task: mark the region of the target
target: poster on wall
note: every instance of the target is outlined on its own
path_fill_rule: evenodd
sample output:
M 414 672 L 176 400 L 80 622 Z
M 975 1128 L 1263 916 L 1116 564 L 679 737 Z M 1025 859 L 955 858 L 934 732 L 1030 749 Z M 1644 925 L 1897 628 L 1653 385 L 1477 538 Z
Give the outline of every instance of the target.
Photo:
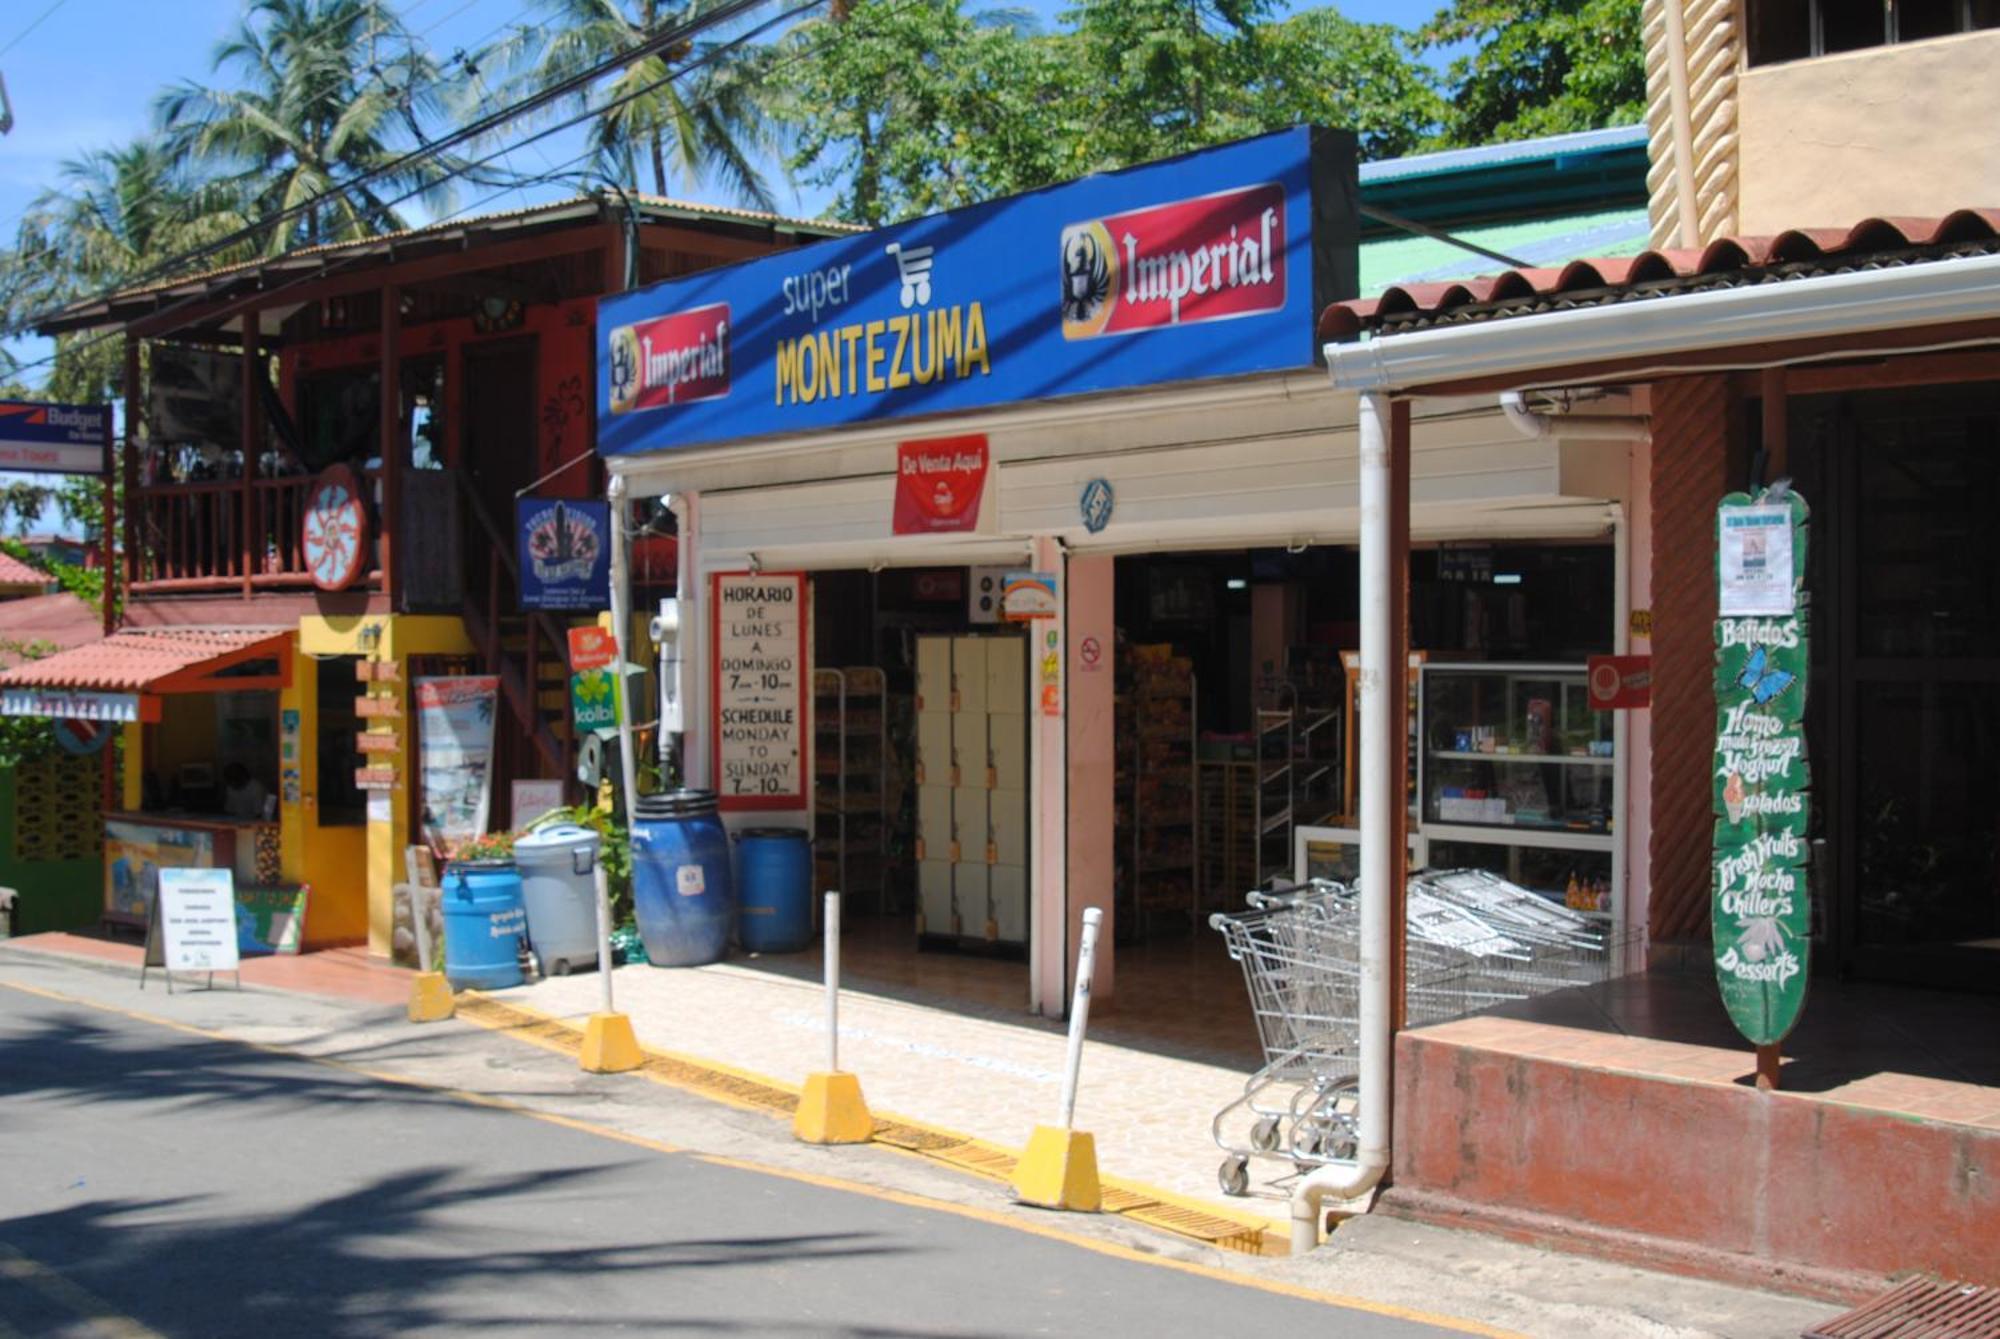
M 900 443 L 892 531 L 898 535 L 976 531 L 989 467 L 988 443 L 984 433 Z
M 1785 504 L 1751 503 L 1744 494 L 1736 494 L 1740 501 L 1725 502 L 1718 511 L 1718 570 L 1719 612 L 1724 618 L 1753 615 L 1788 617 L 1795 611 L 1796 599 L 1793 553 L 1793 515 Z
M 490 809 L 491 765 L 498 698 L 498 676 L 418 677 L 414 685 L 418 732 L 418 764 L 421 781 L 421 828 L 425 839 L 447 850 L 485 833 Z
M 105 823 L 104 857 L 105 879 L 105 913 L 108 918 L 134 924 L 143 924 L 158 888 L 158 874 L 163 869 L 212 867 L 216 862 L 214 834 L 210 832 L 111 819 Z
M 609 505 L 605 502 L 542 498 L 517 499 L 517 539 L 522 608 L 594 612 L 609 605 Z
M 1801 589 L 1805 570 L 1807 505 L 1797 494 L 1773 489 L 1755 499 L 1733 493 L 1719 506 L 1717 526 L 1719 577 L 1726 583 L 1731 562 L 1755 571 L 1759 608 L 1787 607 L 1787 614 L 1723 615 L 1715 625 L 1715 689 L 1718 713 L 1713 781 L 1712 931 L 1716 974 L 1723 1003 L 1740 1033 L 1757 1046 L 1774 1046 L 1790 1032 L 1802 1009 L 1806 992 L 1810 918 L 1808 821 L 1811 805 L 1804 719 L 1809 661 L 1808 622 Z M 1782 534 L 1760 518 L 1745 536 L 1742 517 L 1782 516 Z M 1779 580 L 1789 588 L 1781 602 L 1767 588 Z
M 723 810 L 783 810 L 804 808 L 807 804 L 808 654 L 808 583 L 804 573 L 716 573 L 712 578 L 711 600 L 714 659 L 714 778 Z

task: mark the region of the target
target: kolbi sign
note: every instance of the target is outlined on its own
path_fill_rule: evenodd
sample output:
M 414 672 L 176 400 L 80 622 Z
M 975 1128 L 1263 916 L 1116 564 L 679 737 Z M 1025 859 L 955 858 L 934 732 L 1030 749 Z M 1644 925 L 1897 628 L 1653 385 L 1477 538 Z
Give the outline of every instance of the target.
M 602 300 L 599 309 L 599 451 L 617 455 L 1163 383 L 1308 368 L 1316 358 L 1316 313 L 1358 290 L 1355 141 L 1349 133 L 1298 128 L 727 266 Z M 1118 357 L 1098 343 L 1116 336 Z

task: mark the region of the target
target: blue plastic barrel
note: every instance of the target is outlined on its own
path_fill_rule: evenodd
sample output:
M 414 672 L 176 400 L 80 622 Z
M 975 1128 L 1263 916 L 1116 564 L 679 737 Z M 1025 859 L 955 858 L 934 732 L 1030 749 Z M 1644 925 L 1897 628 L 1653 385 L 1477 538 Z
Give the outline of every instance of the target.
M 445 932 L 445 973 L 453 989 L 498 989 L 522 984 L 519 952 L 526 924 L 521 879 L 516 867 L 510 862 L 449 863 L 444 874 L 441 901 Z
M 736 913 L 729 841 L 717 809 L 714 792 L 685 789 L 637 800 L 632 828 L 632 874 L 635 920 L 650 963 L 659 966 L 693 966 L 716 962 L 726 956 Z
M 743 950 L 756 953 L 789 953 L 806 948 L 813 939 L 811 846 L 807 831 L 784 827 L 749 828 L 737 834 L 738 937 Z

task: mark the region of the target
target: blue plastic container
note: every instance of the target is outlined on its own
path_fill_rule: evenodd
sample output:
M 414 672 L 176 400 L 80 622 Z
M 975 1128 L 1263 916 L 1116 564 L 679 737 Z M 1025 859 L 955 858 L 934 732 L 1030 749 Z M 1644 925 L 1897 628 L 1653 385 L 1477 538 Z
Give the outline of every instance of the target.
M 747 829 L 737 834 L 738 939 L 744 951 L 756 953 L 789 953 L 807 948 L 813 939 L 811 846 L 808 833 L 798 828 L 768 827 Z
M 659 966 L 695 966 L 719 961 L 726 955 L 735 919 L 735 898 L 728 836 L 717 811 L 714 792 L 685 789 L 637 800 L 632 828 L 632 874 L 635 920 L 650 963 Z
M 449 863 L 444 874 L 441 899 L 445 932 L 445 973 L 453 989 L 499 989 L 522 984 L 520 949 L 526 925 L 520 874 L 511 862 Z

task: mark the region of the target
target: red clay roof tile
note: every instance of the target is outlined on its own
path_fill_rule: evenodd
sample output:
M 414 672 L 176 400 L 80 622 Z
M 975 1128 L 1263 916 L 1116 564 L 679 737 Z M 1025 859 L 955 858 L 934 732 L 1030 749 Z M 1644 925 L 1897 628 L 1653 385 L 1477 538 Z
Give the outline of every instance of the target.
M 290 631 L 284 628 L 128 628 L 101 639 L 0 673 L 0 687 L 21 687 L 86 691 L 138 692 L 168 675 L 238 651 L 245 650 Z

